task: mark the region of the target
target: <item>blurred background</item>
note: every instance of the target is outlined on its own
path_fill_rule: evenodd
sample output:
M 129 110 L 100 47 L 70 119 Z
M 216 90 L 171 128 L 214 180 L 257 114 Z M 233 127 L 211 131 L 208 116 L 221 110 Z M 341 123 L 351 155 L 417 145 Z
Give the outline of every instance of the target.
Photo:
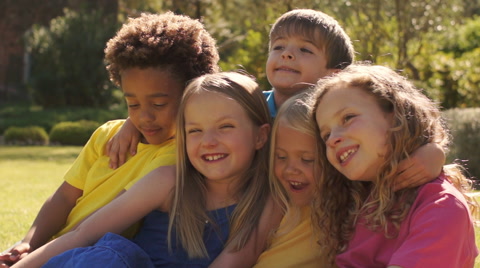
M 126 111 L 120 91 L 109 82 L 103 59 L 103 51 L 106 41 L 111 38 L 128 17 L 135 17 L 144 12 L 160 13 L 169 10 L 201 20 L 209 31 L 217 40 L 221 58 L 220 67 L 225 71 L 243 69 L 256 77 L 264 90 L 270 89 L 265 73 L 265 65 L 268 54 L 268 33 L 276 18 L 285 12 L 297 8 L 309 8 L 322 11 L 337 19 L 352 39 L 356 50 L 356 60 L 366 60 L 393 68 L 413 80 L 431 98 L 439 103 L 447 116 L 454 138 L 454 143 L 448 155 L 448 162 L 457 159 L 468 160 L 465 164 L 473 175 L 480 175 L 480 91 L 480 0 L 253 0 L 83 0 L 1 0 L 0 5 L 0 134 L 7 140 L 6 129 L 14 127 L 41 127 L 49 135 L 56 124 L 84 120 L 79 126 L 85 126 L 87 121 L 100 123 L 110 119 L 126 117 Z

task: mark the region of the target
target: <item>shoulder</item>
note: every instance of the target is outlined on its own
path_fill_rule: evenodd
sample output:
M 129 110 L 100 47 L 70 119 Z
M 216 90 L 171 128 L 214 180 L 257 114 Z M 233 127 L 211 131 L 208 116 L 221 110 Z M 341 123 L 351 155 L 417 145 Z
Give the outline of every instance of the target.
M 431 182 L 426 184 L 420 188 L 416 199 L 411 209 L 417 214 L 421 214 L 426 213 L 433 217 L 432 214 L 436 214 L 445 221 L 449 219 L 456 220 L 458 221 L 463 218 L 467 221 L 472 221 L 468 204 L 463 194 L 452 185 L 445 176 L 442 175 Z M 444 215 L 450 215 L 447 217 Z
M 96 129 L 92 135 L 92 139 L 93 138 L 97 140 L 107 140 L 119 131 L 119 130 L 124 123 L 126 119 L 121 119 L 117 120 L 114 120 L 108 121 L 103 124 Z

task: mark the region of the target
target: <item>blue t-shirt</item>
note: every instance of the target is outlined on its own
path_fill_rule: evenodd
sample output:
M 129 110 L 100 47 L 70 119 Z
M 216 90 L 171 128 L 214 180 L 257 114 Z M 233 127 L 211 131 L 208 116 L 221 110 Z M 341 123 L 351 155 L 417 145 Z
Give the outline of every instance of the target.
M 265 95 L 269 111 L 272 118 L 275 118 L 277 113 L 277 109 L 275 104 L 274 95 L 274 91 L 272 90 L 268 91 L 263 91 L 264 96 Z

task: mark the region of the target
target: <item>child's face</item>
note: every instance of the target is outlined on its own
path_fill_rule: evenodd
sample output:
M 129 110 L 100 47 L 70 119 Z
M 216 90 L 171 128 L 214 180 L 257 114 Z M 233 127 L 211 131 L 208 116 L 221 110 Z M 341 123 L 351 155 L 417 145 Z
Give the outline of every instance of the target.
M 316 145 L 314 137 L 286 126 L 280 122 L 276 133 L 276 137 L 274 167 L 275 176 L 287 191 L 293 204 L 300 207 L 309 205 L 312 199 L 314 191 L 314 169 L 315 151 Z
M 328 91 L 319 103 L 316 113 L 317 123 L 320 130 L 320 134 L 326 145 L 326 155 L 330 163 L 339 171 L 344 175 L 351 180 L 360 181 L 373 181 L 378 173 L 379 168 L 382 164 L 387 151 L 387 139 L 388 131 L 392 124 L 393 115 L 384 113 L 380 108 L 373 96 L 362 90 L 357 88 L 339 86 Z
M 265 142 L 259 142 L 260 128 L 254 125 L 248 116 L 241 105 L 229 97 L 221 93 L 204 91 L 198 94 L 192 95 L 187 101 L 185 107 L 185 122 L 186 150 L 190 161 L 195 168 L 208 179 L 206 185 L 219 185 L 237 181 L 245 172 L 250 166 L 256 150 L 262 147 Z
M 300 36 L 283 36 L 272 41 L 269 55 L 266 66 L 267 77 L 270 83 L 280 94 L 291 95 L 298 93 L 298 91 L 308 86 L 300 84 L 302 83 L 315 84 L 320 79 L 332 73 L 333 69 L 327 69 L 327 59 L 324 50 L 315 45 L 312 40 L 306 39 Z
M 175 135 L 175 119 L 184 85 L 173 79 L 170 73 L 158 69 L 152 68 L 141 69 L 139 68 L 132 68 L 121 71 L 121 83 L 123 92 L 127 103 L 129 116 L 132 122 L 143 136 L 142 142 L 152 144 L 160 144 L 171 138 Z

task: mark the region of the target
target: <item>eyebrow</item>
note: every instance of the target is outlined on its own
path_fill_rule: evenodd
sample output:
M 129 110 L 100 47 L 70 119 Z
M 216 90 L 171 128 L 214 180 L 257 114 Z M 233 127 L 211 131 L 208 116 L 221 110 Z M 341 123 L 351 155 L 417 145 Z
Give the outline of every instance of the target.
M 155 94 L 151 94 L 146 97 L 156 98 L 163 97 L 168 97 L 169 95 L 165 93 L 153 93 Z M 124 97 L 135 97 L 136 95 L 131 93 L 125 92 L 124 95 Z

